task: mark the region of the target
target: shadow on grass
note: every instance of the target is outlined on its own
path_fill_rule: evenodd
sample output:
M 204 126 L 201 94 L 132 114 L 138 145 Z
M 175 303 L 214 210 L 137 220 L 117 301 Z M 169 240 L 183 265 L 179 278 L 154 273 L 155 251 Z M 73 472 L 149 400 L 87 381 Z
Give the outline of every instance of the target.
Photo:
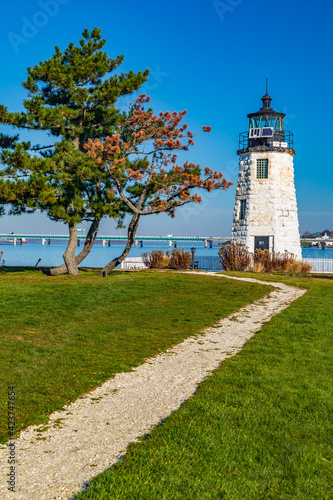
M 0 266 L 0 275 L 4 275 L 8 274 L 17 273 L 28 272 L 26 271 L 37 273 L 42 273 L 49 276 L 53 276 L 50 272 L 53 267 L 46 267 L 24 266 Z M 94 273 L 99 274 L 102 268 L 83 268 L 79 267 L 80 273 Z M 116 275 L 123 274 L 123 271 L 117 270 L 113 270 L 108 276 L 112 275 Z
M 42 272 L 48 268 L 39 268 L 32 266 L 1 266 L 0 270 L 0 274 L 16 273 L 20 272 L 31 271 L 38 272 Z

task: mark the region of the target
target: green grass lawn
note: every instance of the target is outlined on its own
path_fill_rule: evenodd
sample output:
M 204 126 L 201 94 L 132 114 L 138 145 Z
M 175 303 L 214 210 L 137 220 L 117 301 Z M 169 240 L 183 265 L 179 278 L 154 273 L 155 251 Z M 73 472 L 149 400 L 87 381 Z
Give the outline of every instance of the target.
M 29 424 L 39 424 L 47 421 L 48 414 L 96 387 L 116 373 L 128 370 L 187 337 L 193 335 L 248 303 L 263 296 L 270 290 L 266 287 L 209 277 L 155 272 L 113 272 L 106 279 L 93 272 L 81 272 L 80 276 L 47 276 L 38 271 L 0 268 L 0 291 L 2 316 L 0 336 L 0 437 L 4 443 L 7 433 L 7 386 L 15 385 L 17 397 L 17 429 L 23 428 Z
M 333 380 L 332 346 L 333 326 L 333 280 L 310 278 L 286 278 L 245 273 L 241 275 L 277 281 L 308 288 L 308 292 L 264 326 L 246 345 L 238 355 L 223 362 L 222 366 L 203 382 L 194 396 L 138 443 L 131 445 L 122 461 L 94 479 L 86 491 L 76 496 L 76 500 L 94 499 L 131 500 L 226 499 L 235 500 L 252 499 L 259 500 L 276 499 L 325 500 L 333 498 L 332 450 Z

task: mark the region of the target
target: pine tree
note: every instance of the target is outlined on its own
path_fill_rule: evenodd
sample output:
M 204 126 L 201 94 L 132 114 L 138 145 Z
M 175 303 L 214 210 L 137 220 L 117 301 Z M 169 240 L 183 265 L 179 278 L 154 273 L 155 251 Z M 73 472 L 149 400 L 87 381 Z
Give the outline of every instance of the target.
M 0 188 L 0 202 L 11 203 L 13 213 L 39 209 L 45 212 L 53 220 L 66 222 L 69 228 L 69 241 L 64 256 L 65 265 L 50 271 L 55 274 L 66 271 L 70 274 L 78 274 L 77 266 L 89 252 L 96 238 L 100 219 L 105 216 L 114 217 L 120 224 L 127 209 L 116 192 L 105 165 L 99 165 L 84 153 L 83 145 L 90 139 L 103 139 L 115 133 L 125 116 L 116 107 L 117 99 L 138 89 L 147 79 L 149 71 L 114 74 L 123 61 L 123 55 L 111 60 L 103 49 L 106 42 L 101 36 L 101 30 L 96 28 L 89 32 L 86 28 L 77 47 L 71 42 L 63 53 L 57 46 L 51 58 L 28 69 L 28 78 L 22 85 L 30 93 L 24 102 L 25 112 L 9 112 L 5 106 L 0 105 L 0 123 L 12 126 L 19 130 L 46 131 L 51 139 L 44 145 L 20 141 L 18 136 L 0 135 L 1 159 L 4 166 Z M 83 251 L 74 258 L 77 242 L 77 224 L 88 219 L 91 223 Z

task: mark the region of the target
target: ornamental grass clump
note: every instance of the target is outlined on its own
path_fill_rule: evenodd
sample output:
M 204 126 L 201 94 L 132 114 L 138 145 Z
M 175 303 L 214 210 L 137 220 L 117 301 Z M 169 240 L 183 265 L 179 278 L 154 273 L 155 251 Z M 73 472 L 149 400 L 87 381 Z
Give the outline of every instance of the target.
M 312 269 L 312 265 L 305 261 L 289 261 L 287 265 L 285 271 L 293 273 L 303 273 L 308 274 Z
M 310 273 L 312 269 L 312 265 L 309 263 L 305 261 L 302 261 L 302 267 L 301 272 L 304 273 Z
M 251 255 L 247 248 L 243 244 L 233 242 L 231 245 L 224 245 L 218 252 L 220 260 L 219 264 L 222 269 L 229 271 L 246 271 L 252 263 Z
M 311 271 L 312 267 L 309 263 L 296 260 L 294 254 L 286 252 L 282 253 L 271 253 L 266 248 L 265 250 L 257 249 L 253 254 L 253 266 L 252 271 L 257 272 L 263 272 L 280 271 L 298 273 L 307 273 Z
M 256 272 L 266 271 L 266 272 L 282 270 L 286 270 L 286 266 L 287 266 L 289 262 L 294 262 L 295 260 L 293 254 L 289 254 L 288 252 L 280 253 L 272 253 L 267 249 L 264 250 L 260 249 L 256 249 L 253 255 L 253 270 Z

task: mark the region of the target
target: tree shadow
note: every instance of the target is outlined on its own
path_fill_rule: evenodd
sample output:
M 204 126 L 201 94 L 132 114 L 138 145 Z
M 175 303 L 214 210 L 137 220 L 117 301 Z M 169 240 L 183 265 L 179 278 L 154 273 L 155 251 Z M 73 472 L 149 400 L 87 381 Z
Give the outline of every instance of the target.
M 43 272 L 43 271 L 48 269 L 46 268 L 39 268 L 32 266 L 1 266 L 0 269 L 0 275 L 2 274 L 6 274 L 22 272 L 29 271 L 39 272 Z
M 30 271 L 28 272 L 40 273 L 44 274 L 48 276 L 58 276 L 50 274 L 53 267 L 46 267 L 24 266 L 0 266 L 0 276 L 3 275 L 15 273 L 20 273 Z M 94 273 L 98 276 L 102 268 L 83 268 L 79 267 L 80 274 Z M 124 271 L 119 270 L 115 269 L 108 274 L 108 276 L 113 275 L 113 276 L 117 275 L 124 274 Z

